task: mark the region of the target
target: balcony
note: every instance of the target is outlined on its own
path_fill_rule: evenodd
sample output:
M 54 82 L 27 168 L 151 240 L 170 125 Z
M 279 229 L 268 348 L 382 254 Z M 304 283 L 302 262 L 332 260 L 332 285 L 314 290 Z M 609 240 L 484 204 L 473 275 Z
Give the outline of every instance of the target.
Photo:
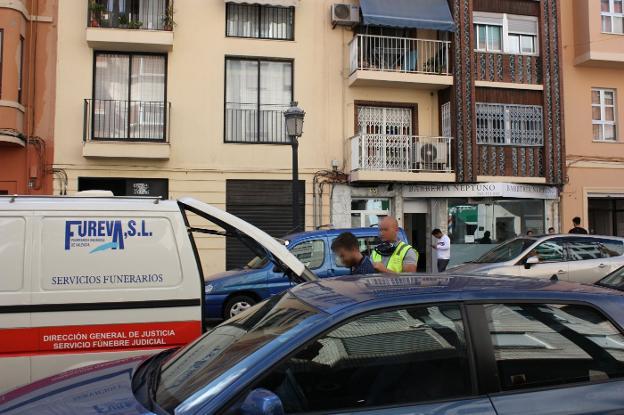
M 86 36 L 87 42 L 93 49 L 117 51 L 158 52 L 170 52 L 173 47 L 173 5 L 172 0 L 132 0 L 120 1 L 117 5 L 107 0 L 90 0 Z
M 385 182 L 389 181 L 412 182 L 430 181 L 441 182 L 452 182 L 456 180 L 451 165 L 451 149 L 452 137 L 437 137 L 373 134 L 361 134 L 350 138 L 351 156 L 351 180 L 366 182 Z
M 225 118 L 225 142 L 230 143 L 253 144 L 291 144 L 286 132 L 284 113 L 288 106 L 286 105 L 261 105 L 245 103 L 226 103 Z
M 390 86 L 435 89 L 441 89 L 453 84 L 453 79 L 449 65 L 451 41 L 445 41 L 359 34 L 349 42 L 350 64 L 349 86 Z
M 170 155 L 169 133 L 171 104 L 160 101 L 139 101 L 84 99 L 83 152 L 83 157 L 119 158 L 168 159 Z

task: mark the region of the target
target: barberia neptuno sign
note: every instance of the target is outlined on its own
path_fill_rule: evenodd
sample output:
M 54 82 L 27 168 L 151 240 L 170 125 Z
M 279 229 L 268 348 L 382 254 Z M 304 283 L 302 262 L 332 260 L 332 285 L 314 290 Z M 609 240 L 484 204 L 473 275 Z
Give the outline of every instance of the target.
M 486 197 L 498 197 L 532 199 L 557 199 L 558 195 L 557 188 L 548 186 L 525 184 L 503 183 L 477 183 L 475 184 L 438 184 L 416 185 L 411 185 L 403 187 L 403 197 L 409 198 L 424 197 Z

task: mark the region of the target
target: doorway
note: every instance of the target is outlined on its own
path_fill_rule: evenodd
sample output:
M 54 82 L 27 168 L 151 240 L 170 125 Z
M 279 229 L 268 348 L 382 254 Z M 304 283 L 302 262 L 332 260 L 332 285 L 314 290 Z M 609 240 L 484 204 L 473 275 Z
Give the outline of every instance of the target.
M 417 267 L 417 272 L 426 272 L 427 268 L 427 257 L 428 253 L 427 244 L 427 221 L 428 213 L 406 213 L 404 216 L 405 231 L 411 246 L 418 251 L 419 257 Z

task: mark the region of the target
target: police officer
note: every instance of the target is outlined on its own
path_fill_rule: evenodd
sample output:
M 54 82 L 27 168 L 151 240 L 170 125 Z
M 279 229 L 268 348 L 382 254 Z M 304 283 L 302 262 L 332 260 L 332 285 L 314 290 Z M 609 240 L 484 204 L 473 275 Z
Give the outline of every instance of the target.
M 379 224 L 379 235 L 382 242 L 373 252 L 371 256 L 375 270 L 381 273 L 393 273 L 416 272 L 418 260 L 418 252 L 409 245 L 398 240 L 399 229 L 397 219 L 387 216 L 382 218 Z

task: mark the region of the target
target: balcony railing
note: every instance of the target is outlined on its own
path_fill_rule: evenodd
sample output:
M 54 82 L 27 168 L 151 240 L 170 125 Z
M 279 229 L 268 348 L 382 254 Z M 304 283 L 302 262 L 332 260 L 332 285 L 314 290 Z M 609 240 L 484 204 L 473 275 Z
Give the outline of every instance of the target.
M 138 101 L 116 100 L 84 99 L 84 112 L 83 141 L 92 141 L 149 142 L 169 142 L 170 112 L 171 104 L 160 101 Z
M 117 1 L 103 0 L 89 0 L 88 27 L 118 28 L 127 29 L 162 30 L 173 31 L 173 0 L 121 0 Z
M 286 133 L 284 113 L 288 106 L 286 105 L 261 105 L 259 109 L 257 104 L 235 103 L 226 103 L 225 116 L 225 142 L 234 143 L 257 143 L 280 144 L 289 144 L 290 140 Z
M 350 67 L 351 73 L 361 70 L 445 75 L 450 75 L 449 58 L 451 41 L 406 38 L 385 36 L 358 34 L 350 41 Z
M 376 134 L 362 134 L 351 138 L 351 170 L 391 171 L 414 172 L 452 172 L 451 161 L 451 145 L 452 139 L 448 137 L 436 137 Z

